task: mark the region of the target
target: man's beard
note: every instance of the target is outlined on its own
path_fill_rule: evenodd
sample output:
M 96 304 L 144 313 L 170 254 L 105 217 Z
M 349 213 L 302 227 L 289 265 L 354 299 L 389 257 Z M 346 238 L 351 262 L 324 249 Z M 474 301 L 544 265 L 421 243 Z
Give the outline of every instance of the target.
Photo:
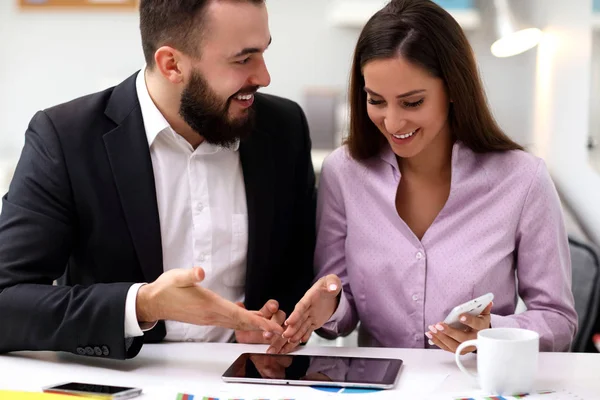
M 179 113 L 191 128 L 205 139 L 208 143 L 225 147 L 231 147 L 238 139 L 242 139 L 249 135 L 254 125 L 254 111 L 252 106 L 245 111 L 246 115 L 233 119 L 229 118 L 229 110 L 233 97 L 241 93 L 253 93 L 259 88 L 255 86 L 244 88 L 224 102 L 212 91 L 204 77 L 197 71 L 193 71 L 190 81 L 182 93 Z

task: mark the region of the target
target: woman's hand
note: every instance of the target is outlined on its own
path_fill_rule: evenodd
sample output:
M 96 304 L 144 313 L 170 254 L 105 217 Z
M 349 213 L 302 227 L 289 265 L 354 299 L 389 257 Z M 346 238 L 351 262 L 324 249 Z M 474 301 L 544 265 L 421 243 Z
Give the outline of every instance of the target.
M 337 308 L 339 302 L 338 297 L 341 290 L 341 282 L 338 276 L 334 274 L 331 274 L 321 278 L 310 288 L 299 302 L 285 323 L 287 327 L 283 333 L 283 337 L 287 339 L 288 343 L 280 352 L 287 353 L 300 342 L 306 342 L 314 330 L 320 328 L 333 314 Z
M 462 314 L 459 321 L 467 327 L 461 330 L 449 326 L 443 323 L 429 326 L 429 331 L 425 333 L 429 340 L 429 344 L 435 345 L 444 350 L 454 353 L 459 345 L 463 342 L 477 338 L 478 331 L 485 329 L 490 328 L 491 324 L 491 309 L 494 303 L 490 303 L 482 312 L 479 316 L 474 316 L 467 314 Z M 475 347 L 471 346 L 464 349 L 463 354 L 474 351 Z

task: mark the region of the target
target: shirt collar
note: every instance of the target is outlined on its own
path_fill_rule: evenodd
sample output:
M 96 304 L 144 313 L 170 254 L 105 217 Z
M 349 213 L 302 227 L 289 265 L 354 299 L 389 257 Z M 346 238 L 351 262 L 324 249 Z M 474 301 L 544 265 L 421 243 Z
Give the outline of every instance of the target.
M 178 135 L 170 126 L 168 122 L 156 106 L 150 95 L 146 85 L 145 76 L 146 67 L 144 66 L 138 74 L 136 81 L 136 89 L 138 98 L 140 105 L 146 135 L 149 147 L 151 146 L 161 132 L 167 129 L 174 135 Z M 210 144 L 205 141 L 198 147 L 206 147 L 202 153 L 212 153 L 224 148 Z M 234 144 L 226 149 L 233 151 L 238 151 L 240 143 L 239 138 Z
M 148 145 L 151 146 L 159 133 L 166 129 L 170 129 L 170 125 L 156 106 L 151 98 L 146 85 L 145 78 L 145 72 L 146 68 L 144 66 L 138 74 L 136 81 L 136 89 L 145 129 Z
M 390 145 L 386 143 L 382 148 L 379 154 L 380 159 L 387 163 L 391 165 L 394 170 L 400 173 L 397 158 L 396 160 L 396 155 L 392 150 Z M 459 153 L 464 146 L 461 141 L 456 140 L 452 147 L 451 166 L 452 164 L 453 168 L 458 161 Z
M 396 170 L 398 170 L 398 163 L 396 158 L 396 154 L 392 151 L 391 146 L 387 143 L 385 143 L 381 150 L 379 154 L 379 157 L 385 162 L 389 164 Z

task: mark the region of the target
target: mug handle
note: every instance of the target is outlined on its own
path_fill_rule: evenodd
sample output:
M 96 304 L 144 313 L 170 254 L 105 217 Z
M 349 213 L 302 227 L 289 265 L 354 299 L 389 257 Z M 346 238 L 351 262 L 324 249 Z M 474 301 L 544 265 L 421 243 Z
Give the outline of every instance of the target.
M 460 360 L 460 356 L 463 349 L 470 346 L 474 346 L 477 347 L 477 343 L 478 341 L 479 340 L 475 339 L 473 340 L 469 340 L 464 342 L 460 344 L 456 350 L 455 355 L 455 361 L 460 370 L 464 373 L 468 375 L 477 380 L 478 378 L 477 374 L 474 373 L 470 371 L 466 368 L 464 366 Z

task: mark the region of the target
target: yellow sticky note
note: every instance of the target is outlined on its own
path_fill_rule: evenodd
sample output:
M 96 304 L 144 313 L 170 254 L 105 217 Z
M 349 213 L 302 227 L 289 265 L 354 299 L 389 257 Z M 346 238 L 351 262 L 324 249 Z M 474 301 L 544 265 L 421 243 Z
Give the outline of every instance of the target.
M 8 391 L 0 391 L 0 400 L 60 400 L 75 399 L 76 397 L 83 398 L 80 396 L 75 396 L 59 394 L 55 394 L 38 392 L 30 392 Z

